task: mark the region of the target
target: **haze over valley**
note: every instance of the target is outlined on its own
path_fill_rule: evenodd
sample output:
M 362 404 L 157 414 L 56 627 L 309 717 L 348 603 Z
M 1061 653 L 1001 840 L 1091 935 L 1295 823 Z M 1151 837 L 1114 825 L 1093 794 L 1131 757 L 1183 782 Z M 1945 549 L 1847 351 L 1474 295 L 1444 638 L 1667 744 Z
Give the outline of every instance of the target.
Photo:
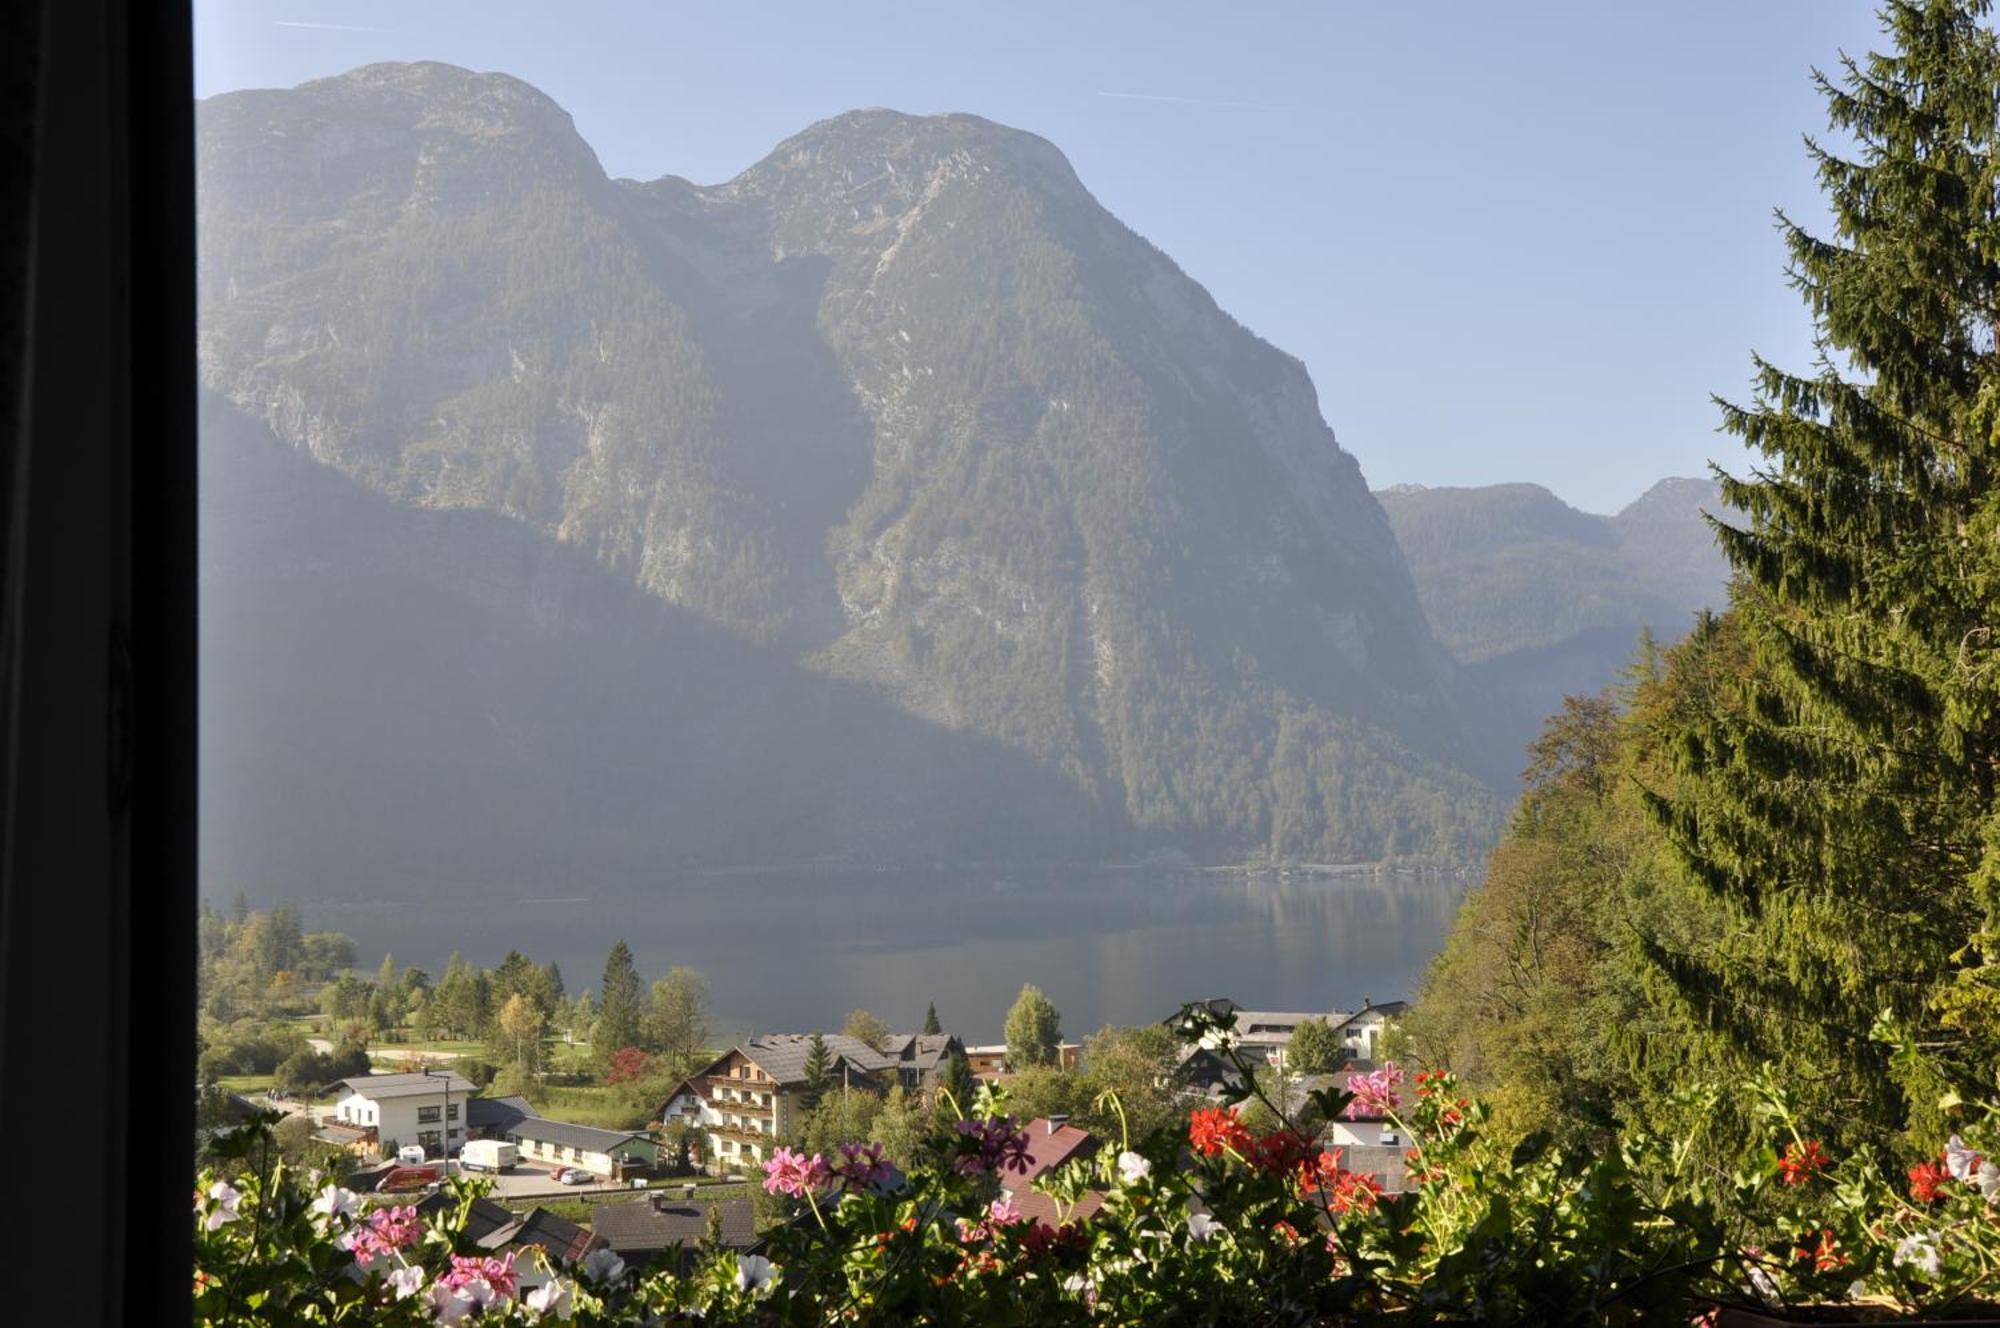
M 1707 481 L 1668 481 L 1613 518 L 1586 516 L 1531 486 L 1371 493 L 1298 362 L 1236 323 L 1174 262 L 1100 207 L 1049 142 L 970 116 L 859 111 L 808 127 L 724 185 L 608 179 L 559 106 L 507 76 L 419 63 L 372 66 L 290 90 L 226 93 L 199 115 L 203 427 L 203 871 L 215 892 L 393 898 L 643 889 L 667 871 L 1045 863 L 1472 865 L 1494 839 L 1525 739 L 1565 691 L 1596 691 L 1632 656 L 1642 626 L 1670 639 L 1722 595 L 1722 568 L 1699 512 L 1716 508 Z

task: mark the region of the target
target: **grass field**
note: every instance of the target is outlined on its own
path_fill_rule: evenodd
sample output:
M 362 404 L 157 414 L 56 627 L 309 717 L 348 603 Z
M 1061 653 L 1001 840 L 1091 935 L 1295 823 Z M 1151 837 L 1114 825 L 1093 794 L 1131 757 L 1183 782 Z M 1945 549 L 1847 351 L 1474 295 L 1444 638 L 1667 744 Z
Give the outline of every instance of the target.
M 244 1075 L 222 1076 L 216 1080 L 217 1086 L 228 1092 L 243 1094 L 261 1093 L 269 1090 L 274 1081 L 274 1074 Z
M 649 1108 L 632 1106 L 622 1091 L 603 1085 L 551 1086 L 545 1089 L 546 1099 L 540 1106 L 542 1113 L 551 1118 L 609 1129 L 636 1129 L 645 1125 L 651 1113 Z

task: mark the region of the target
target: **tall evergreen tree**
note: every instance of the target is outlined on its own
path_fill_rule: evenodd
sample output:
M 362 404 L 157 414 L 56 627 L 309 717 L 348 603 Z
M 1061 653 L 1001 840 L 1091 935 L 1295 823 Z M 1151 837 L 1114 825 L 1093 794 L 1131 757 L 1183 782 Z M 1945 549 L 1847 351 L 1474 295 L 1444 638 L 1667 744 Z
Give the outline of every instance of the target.
M 600 988 L 598 1012 L 592 1038 L 593 1051 L 603 1058 L 624 1047 L 638 1045 L 642 1035 L 646 993 L 628 945 L 621 938 L 613 946 L 607 957 Z
M 955 1050 L 950 1054 L 945 1067 L 942 1084 L 959 1112 L 969 1113 L 973 1110 L 973 1099 L 978 1087 L 978 1082 L 963 1051 Z
M 942 1027 L 934 1001 L 928 1004 L 926 1014 L 920 1031 L 925 1035 L 935 1035 L 943 1033 Z
M 1834 221 L 1827 239 L 1780 215 L 1792 276 L 1817 325 L 1821 354 L 1815 371 L 1798 375 L 1757 359 L 1754 402 L 1723 406 L 1725 426 L 1766 458 L 1748 479 L 1724 478 L 1724 497 L 1749 518 L 1740 529 L 1717 523 L 1722 545 L 1740 575 L 1732 612 L 1745 649 L 1734 697 L 1672 735 L 1686 777 L 1656 807 L 1700 888 L 1734 919 L 1721 946 L 1681 953 L 1655 943 L 1652 959 L 1708 1039 L 1745 1064 L 1774 1062 L 1817 1084 L 1822 1120 L 1884 1138 L 1908 1126 L 1934 1140 L 1943 1090 L 1993 1082 L 2000 968 L 2000 820 L 1995 817 L 1995 760 L 2000 757 L 2000 640 L 1994 639 L 1996 426 L 2000 426 L 2000 164 L 1995 94 L 2000 66 L 1984 0 L 1891 0 L 1882 11 L 1890 51 L 1815 77 L 1843 146 L 1808 142 Z M 1869 1033 L 1878 1011 L 1928 1054 L 1899 1057 Z
M 800 1096 L 801 1107 L 807 1115 L 815 1111 L 830 1087 L 831 1056 L 823 1035 L 816 1032 L 811 1039 L 804 1068 L 805 1081 Z

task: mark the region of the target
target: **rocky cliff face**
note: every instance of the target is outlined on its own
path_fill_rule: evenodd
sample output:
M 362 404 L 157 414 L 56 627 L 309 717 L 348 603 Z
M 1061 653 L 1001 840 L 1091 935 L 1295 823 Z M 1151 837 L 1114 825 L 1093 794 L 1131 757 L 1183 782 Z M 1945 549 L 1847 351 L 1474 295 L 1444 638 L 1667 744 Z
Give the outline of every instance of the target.
M 561 109 L 519 81 L 437 65 L 375 66 L 289 91 L 228 94 L 200 111 L 202 374 L 206 388 L 284 444 L 407 510 L 482 512 L 570 550 L 637 591 L 903 717 L 991 744 L 1069 788 L 1107 854 L 1166 844 L 1204 855 L 1342 860 L 1465 853 L 1491 829 L 1492 797 L 1456 768 L 1459 687 L 1449 655 L 1433 641 L 1387 519 L 1325 423 L 1303 367 L 1230 320 L 1195 282 L 1096 203 L 1051 144 L 973 117 L 860 111 L 811 127 L 726 185 L 607 180 Z

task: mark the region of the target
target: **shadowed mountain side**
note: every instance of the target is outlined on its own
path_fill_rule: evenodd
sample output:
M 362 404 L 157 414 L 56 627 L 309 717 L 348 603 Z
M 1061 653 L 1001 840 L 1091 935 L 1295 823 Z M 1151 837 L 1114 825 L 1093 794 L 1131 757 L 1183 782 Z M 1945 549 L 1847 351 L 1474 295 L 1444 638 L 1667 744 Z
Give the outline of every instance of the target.
M 763 647 L 746 658 L 791 661 L 794 679 L 835 678 L 903 713 L 888 731 L 979 735 L 1010 762 L 1018 752 L 1102 817 L 1095 861 L 1157 845 L 1210 861 L 1467 861 L 1485 851 L 1499 803 L 1464 767 L 1456 667 L 1430 631 L 1388 520 L 1326 422 L 1305 367 L 1232 320 L 1194 279 L 1097 203 L 1052 143 L 973 116 L 854 111 L 807 127 L 728 183 L 608 180 L 562 108 L 518 79 L 435 64 L 382 64 L 290 89 L 218 95 L 199 107 L 201 381 L 301 455 L 410 510 L 488 514 L 583 555 L 639 592 Z M 780 753 L 816 776 L 827 767 L 760 704 L 733 711 L 751 748 L 713 727 L 715 769 L 758 770 L 752 752 Z M 953 786 L 975 796 L 954 809 L 920 772 L 882 774 L 936 810 L 939 828 L 983 822 L 1004 764 Z M 888 861 L 918 850 L 838 828 L 838 815 L 880 811 L 862 796 L 816 820 L 833 843 L 881 842 Z M 513 584 L 513 574 L 440 550 L 474 584 Z M 899 750 L 895 739 L 822 733 L 865 754 Z M 1027 854 L 1060 852 L 1062 815 Z M 682 668 L 666 650 L 647 661 L 664 678 Z M 769 860 L 760 835 L 730 860 Z
M 605 571 L 594 559 L 493 514 L 402 509 L 294 453 L 232 408 L 209 398 L 202 429 L 202 843 L 205 878 L 221 887 L 324 896 L 523 896 L 646 882 L 670 866 L 856 860 L 879 863 L 1064 856 L 1107 838 L 1071 786 L 1000 743 L 918 721 L 856 686 L 816 676 Z

